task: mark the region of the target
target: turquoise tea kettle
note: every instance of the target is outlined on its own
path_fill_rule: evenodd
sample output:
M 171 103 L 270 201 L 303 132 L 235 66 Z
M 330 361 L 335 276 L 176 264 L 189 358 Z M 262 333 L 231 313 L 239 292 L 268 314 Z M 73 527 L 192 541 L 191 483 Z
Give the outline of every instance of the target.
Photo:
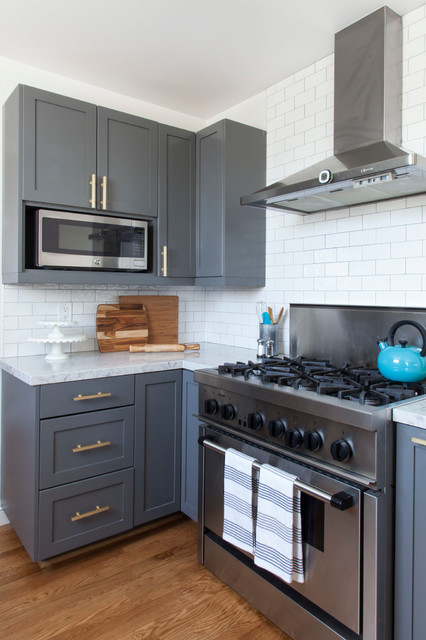
M 416 321 L 408 320 L 401 320 L 392 325 L 389 330 L 388 336 L 378 341 L 380 352 L 378 356 L 378 368 L 381 374 L 392 381 L 405 382 L 418 382 L 426 378 L 426 331 L 425 327 Z M 413 325 L 421 334 L 423 343 L 421 348 L 408 345 L 406 340 L 400 340 L 398 345 L 394 345 L 394 337 L 397 329 L 404 325 Z

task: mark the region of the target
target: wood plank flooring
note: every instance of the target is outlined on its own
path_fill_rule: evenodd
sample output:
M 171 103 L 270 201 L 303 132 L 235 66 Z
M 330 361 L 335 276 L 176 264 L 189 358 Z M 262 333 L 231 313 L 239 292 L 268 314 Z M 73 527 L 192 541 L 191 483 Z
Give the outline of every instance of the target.
M 179 515 L 157 523 L 42 563 L 32 563 L 10 525 L 0 526 L 0 637 L 9 640 L 214 640 L 291 640 L 197 562 L 196 525 L 184 516 Z

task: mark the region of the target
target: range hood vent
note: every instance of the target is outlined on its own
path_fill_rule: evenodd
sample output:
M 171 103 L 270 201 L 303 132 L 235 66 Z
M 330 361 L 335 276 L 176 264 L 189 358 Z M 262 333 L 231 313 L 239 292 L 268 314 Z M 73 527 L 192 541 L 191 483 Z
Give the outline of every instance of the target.
M 334 129 L 334 155 L 281 181 L 241 198 L 241 204 L 289 211 L 305 214 L 392 199 L 426 192 L 426 159 L 401 148 L 402 114 L 402 18 L 386 6 L 376 11 L 339 32 L 335 36 Z

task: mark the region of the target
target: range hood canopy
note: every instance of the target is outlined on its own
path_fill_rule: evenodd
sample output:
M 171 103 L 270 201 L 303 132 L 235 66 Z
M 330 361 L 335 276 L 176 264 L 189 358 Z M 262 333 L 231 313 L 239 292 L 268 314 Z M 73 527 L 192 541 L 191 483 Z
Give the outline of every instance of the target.
M 402 18 L 385 6 L 339 32 L 335 36 L 334 121 L 334 155 L 310 167 L 241 199 L 241 204 L 266 208 L 270 207 L 305 214 L 397 198 L 426 192 L 426 159 L 401 148 L 402 114 Z

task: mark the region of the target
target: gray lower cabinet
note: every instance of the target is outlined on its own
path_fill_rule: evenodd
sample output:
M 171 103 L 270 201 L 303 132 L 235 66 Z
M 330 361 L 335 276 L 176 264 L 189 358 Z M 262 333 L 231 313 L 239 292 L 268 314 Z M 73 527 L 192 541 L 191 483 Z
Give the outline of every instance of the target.
M 158 255 L 163 257 L 159 260 L 161 265 L 159 272 L 163 277 L 167 276 L 171 278 L 181 277 L 194 278 L 195 274 L 195 133 L 164 125 L 159 126 L 159 187 L 158 191 L 159 199 L 159 246 Z
M 135 489 L 134 522 L 135 526 L 180 510 L 181 441 L 182 372 L 178 370 L 135 375 Z
M 38 561 L 132 528 L 133 524 L 134 474 L 134 375 L 30 387 L 8 373 L 2 372 L 2 507 L 32 560 Z
M 195 417 L 198 413 L 198 384 L 194 380 L 194 372 L 184 370 L 182 377 L 182 462 L 181 485 L 181 511 L 195 521 L 198 521 L 198 470 L 199 448 L 198 442 L 199 432 L 199 420 Z
M 266 220 L 264 212 L 254 207 L 241 206 L 240 201 L 241 196 L 261 188 L 266 184 L 266 131 L 225 119 L 197 133 L 196 138 L 196 248 L 196 284 L 243 286 L 265 286 L 265 246 Z
M 426 611 L 424 600 L 426 589 L 426 491 L 426 430 L 415 427 L 397 424 L 396 497 L 395 560 L 395 621 L 394 640 L 423 640 L 425 636 L 426 622 Z

